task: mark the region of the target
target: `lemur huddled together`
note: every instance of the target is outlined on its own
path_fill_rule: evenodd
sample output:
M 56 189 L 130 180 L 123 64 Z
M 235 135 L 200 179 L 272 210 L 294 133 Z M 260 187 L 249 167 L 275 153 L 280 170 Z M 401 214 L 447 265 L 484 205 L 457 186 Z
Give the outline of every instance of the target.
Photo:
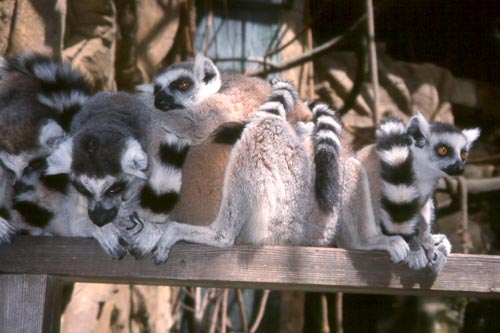
M 68 65 L 39 54 L 29 53 L 10 59 L 0 59 L 0 194 L 2 198 L 0 212 L 0 242 L 8 242 L 17 233 L 95 238 L 112 258 L 120 258 L 127 253 L 140 257 L 151 255 L 157 264 L 165 262 L 173 245 L 181 241 L 224 247 L 236 244 L 316 246 L 387 251 L 393 262 L 404 262 L 412 269 L 440 272 L 452 247 L 445 235 L 432 233 L 433 213 L 433 193 L 441 176 L 463 173 L 468 153 L 480 133 L 479 129 L 461 130 L 450 124 L 428 121 L 419 113 L 406 123 L 397 118 L 387 118 L 377 130 L 375 143 L 355 153 L 351 148 L 335 112 L 327 104 L 307 102 L 301 99 L 293 83 L 278 78 L 267 81 L 238 74 L 221 72 L 209 58 L 198 54 L 194 60 L 172 65 L 158 75 L 153 83 L 140 85 L 138 94 L 92 92 L 84 77 Z

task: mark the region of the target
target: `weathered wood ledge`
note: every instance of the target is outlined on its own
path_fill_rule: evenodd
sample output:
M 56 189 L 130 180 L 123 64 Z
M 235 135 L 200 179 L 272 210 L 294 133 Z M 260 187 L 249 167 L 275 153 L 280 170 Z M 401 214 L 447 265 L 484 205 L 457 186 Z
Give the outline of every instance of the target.
M 260 288 L 266 289 L 389 294 L 421 295 L 500 296 L 500 256 L 451 254 L 444 270 L 437 276 L 424 272 L 412 272 L 404 265 L 391 263 L 386 253 L 370 251 L 356 251 L 328 248 L 296 247 L 272 247 L 236 246 L 226 249 L 190 244 L 179 244 L 174 247 L 167 263 L 155 266 L 150 258 L 136 260 L 128 255 L 123 260 L 114 260 L 106 255 L 94 239 L 20 236 L 13 243 L 0 245 L 0 275 L 44 275 L 64 281 L 78 281 L 116 283 L 128 283 L 217 287 Z

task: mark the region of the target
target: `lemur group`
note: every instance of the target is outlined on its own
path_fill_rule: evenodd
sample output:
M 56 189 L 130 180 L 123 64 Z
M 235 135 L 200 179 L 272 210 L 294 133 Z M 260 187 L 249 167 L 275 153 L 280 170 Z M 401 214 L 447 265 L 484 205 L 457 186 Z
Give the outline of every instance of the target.
M 459 129 L 452 124 L 428 121 L 419 113 L 406 122 L 394 117 L 387 117 L 376 130 L 376 143 L 357 151 L 351 149 L 335 112 L 327 104 L 302 100 L 292 82 L 279 79 L 264 80 L 220 71 L 209 58 L 198 54 L 194 60 L 172 65 L 158 75 L 152 83 L 140 85 L 138 94 L 93 92 L 83 75 L 69 65 L 36 53 L 27 53 L 11 58 L 0 58 L 0 181 L 0 242 L 9 242 L 18 233 L 95 238 L 109 255 L 118 259 L 129 253 L 135 257 L 151 256 L 157 264 L 165 262 L 173 245 L 180 241 L 224 247 L 236 244 L 316 246 L 387 251 L 393 262 L 407 264 L 411 269 L 440 272 L 452 247 L 444 234 L 432 234 L 433 212 L 433 193 L 441 176 L 463 173 L 468 153 L 480 133 L 479 129 Z

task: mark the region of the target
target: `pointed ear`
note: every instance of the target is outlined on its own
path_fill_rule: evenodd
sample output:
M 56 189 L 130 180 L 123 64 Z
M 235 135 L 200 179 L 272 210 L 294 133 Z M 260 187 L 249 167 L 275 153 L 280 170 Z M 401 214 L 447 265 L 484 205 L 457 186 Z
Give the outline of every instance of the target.
M 146 154 L 137 140 L 131 138 L 126 141 L 126 148 L 122 154 L 121 161 L 122 168 L 125 173 L 144 179 L 148 178 L 143 171 L 147 168 L 148 162 L 148 158 Z
M 407 133 L 412 137 L 414 141 L 416 146 L 420 148 L 424 147 L 428 142 L 430 135 L 430 125 L 424 117 L 419 111 L 416 115 L 411 118 L 407 126 Z
M 206 87 L 205 90 L 206 90 L 205 94 L 208 95 L 215 93 L 220 89 L 221 85 L 220 73 L 218 69 L 212 61 L 201 53 L 197 53 L 195 58 L 194 69 L 195 76 L 199 82 L 203 82 Z
M 58 145 L 57 149 L 47 158 L 47 168 L 45 174 L 47 175 L 66 174 L 70 173 L 71 169 L 72 161 L 72 155 L 73 141 L 71 137 Z
M 61 127 L 58 123 L 53 120 L 49 120 L 41 127 L 39 135 L 39 144 L 43 147 L 53 150 L 57 148 L 60 143 L 63 142 L 66 137 L 66 133 Z
M 462 132 L 466 138 L 468 147 L 471 147 L 474 142 L 475 141 L 479 138 L 481 131 L 479 128 L 475 128 L 471 129 L 466 129 L 462 131 Z
M 150 83 L 144 83 L 135 86 L 135 92 L 138 93 L 154 93 L 154 85 Z

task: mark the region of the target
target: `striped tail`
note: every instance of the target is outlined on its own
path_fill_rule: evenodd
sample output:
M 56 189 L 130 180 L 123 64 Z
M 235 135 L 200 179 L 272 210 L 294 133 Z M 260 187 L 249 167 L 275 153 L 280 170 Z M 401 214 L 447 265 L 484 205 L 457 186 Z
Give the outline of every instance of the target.
M 40 86 L 40 91 L 37 96 L 38 101 L 42 104 L 57 111 L 60 116 L 60 124 L 65 131 L 69 131 L 70 125 L 74 115 L 79 111 L 82 105 L 91 96 L 91 89 L 89 84 L 81 73 L 72 68 L 69 64 L 63 63 L 53 60 L 47 56 L 35 53 L 26 53 L 15 58 L 9 59 L 3 59 L 1 65 L 0 78 L 7 74 L 17 73 L 21 73 L 36 80 Z
M 299 98 L 298 92 L 295 87 L 290 81 L 278 79 L 272 79 L 270 83 L 272 87 L 272 91 L 268 99 L 259 109 L 260 112 L 264 112 L 274 114 L 281 117 L 286 118 L 287 115 L 293 111 L 296 105 Z
M 141 207 L 146 208 L 157 214 L 167 214 L 171 212 L 178 201 L 182 183 L 182 168 L 190 148 L 190 142 L 171 133 L 166 133 L 160 145 L 158 155 L 153 161 L 150 176 L 147 183 L 141 192 L 140 201 Z
M 421 207 L 421 199 L 415 183 L 415 176 L 413 168 L 413 157 L 411 149 L 412 141 L 407 133 L 406 128 L 401 119 L 392 117 L 383 122 L 376 133 L 377 138 L 376 149 L 380 159 L 381 167 L 382 188 L 381 199 L 381 216 L 382 224 L 386 232 L 390 234 L 412 235 L 415 231 L 415 226 L 418 221 L 419 212 Z
M 315 182 L 315 188 L 316 198 L 321 209 L 328 213 L 332 212 L 335 206 L 338 202 L 340 189 L 339 160 L 339 155 L 341 147 L 340 138 L 342 127 L 338 120 L 334 111 L 327 105 L 322 103 L 318 103 L 312 107 L 315 128 L 313 133 L 314 143 L 314 159 L 316 171 Z

